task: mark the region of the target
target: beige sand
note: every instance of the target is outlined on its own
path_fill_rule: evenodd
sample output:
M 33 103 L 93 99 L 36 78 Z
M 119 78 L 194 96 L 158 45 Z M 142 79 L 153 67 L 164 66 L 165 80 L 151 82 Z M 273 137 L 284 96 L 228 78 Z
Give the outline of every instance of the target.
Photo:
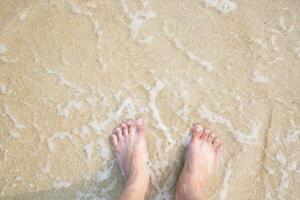
M 235 0 L 148 1 L 110 0 L 54 0 L 49 2 L 41 0 L 0 0 L 0 199 L 116 199 L 123 187 L 123 181 L 113 156 L 109 139 L 112 128 L 123 119 L 139 116 L 145 117 L 148 123 L 147 138 L 151 162 L 152 190 L 150 199 L 173 199 L 176 181 L 183 163 L 183 146 L 187 141 L 188 130 L 192 123 L 199 122 L 211 128 L 220 137 L 224 144 L 225 154 L 219 168 L 213 176 L 206 192 L 207 199 L 299 199 L 300 123 L 300 1 L 294 0 L 251 1 Z

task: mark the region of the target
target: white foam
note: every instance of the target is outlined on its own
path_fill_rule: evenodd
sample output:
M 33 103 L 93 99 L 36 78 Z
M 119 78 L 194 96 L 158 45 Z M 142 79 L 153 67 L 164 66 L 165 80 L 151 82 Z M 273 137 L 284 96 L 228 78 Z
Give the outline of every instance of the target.
M 228 186 L 232 173 L 232 166 L 231 161 L 229 161 L 226 168 L 224 177 L 221 190 L 219 196 L 220 194 L 220 200 L 225 200 L 227 196 L 228 190 Z
M 204 66 L 207 71 L 211 71 L 215 68 L 212 63 L 209 62 L 201 59 L 197 57 L 197 56 L 190 52 L 187 52 L 187 55 L 189 59 L 195 61 L 199 64 L 203 66 Z
M 186 55 L 188 59 L 189 59 L 204 67 L 209 72 L 215 69 L 215 67 L 212 63 L 202 59 L 197 56 L 193 53 L 189 51 L 186 51 L 184 46 L 180 43 L 180 41 L 173 36 L 174 35 L 170 33 L 165 24 L 164 27 L 164 31 L 169 38 L 174 42 L 175 48 L 176 48 Z
M 5 94 L 7 91 L 6 86 L 4 84 L 0 84 L 0 94 Z
M 258 70 L 256 69 L 254 69 L 252 75 L 253 75 L 252 80 L 252 81 L 260 83 L 266 83 L 270 82 L 270 79 L 269 78 L 259 74 Z
M 24 10 L 18 13 L 19 22 L 20 22 L 27 18 L 27 12 Z
M 96 193 L 92 192 L 86 192 L 78 191 L 77 190 L 75 199 L 78 200 L 86 200 L 84 199 L 89 200 L 105 200 L 99 197 L 98 196 Z
M 156 15 L 151 9 L 150 11 L 144 12 L 129 13 L 129 17 L 131 21 L 128 27 L 129 27 L 131 34 L 131 35 L 134 40 L 136 39 L 139 32 L 143 24 L 148 20 L 156 17 Z
M 72 1 L 69 2 L 73 2 L 71 4 L 71 11 L 76 14 L 81 14 L 82 12 L 80 6 L 76 4 Z
M 1 60 L 6 63 L 11 64 L 18 62 L 17 61 L 17 59 L 16 58 L 10 59 L 4 56 L 1 56 L 0 59 Z
M 7 114 L 13 123 L 14 124 L 14 128 L 19 129 L 25 128 L 25 126 L 21 123 L 19 122 L 15 114 L 10 111 L 9 107 L 5 104 L 3 107 L 4 109 L 4 113 Z
M 155 196 L 154 200 L 163 200 L 163 199 L 167 200 L 172 199 L 173 195 L 170 192 L 171 188 L 176 184 L 176 178 L 174 174 L 173 174 L 169 176 L 168 176 L 167 180 L 164 182 L 163 186 L 159 188 L 158 194 Z
M 111 177 L 113 166 L 113 161 L 111 165 L 109 166 L 111 167 L 106 167 L 102 170 L 97 171 L 96 177 L 96 181 L 99 183 L 100 183 L 106 180 L 110 177 Z
M 57 178 L 53 183 L 53 187 L 57 189 L 63 188 L 67 188 L 71 186 L 71 182 L 63 181 L 59 181 Z
M 275 174 L 275 170 L 271 168 L 266 168 L 267 173 L 271 176 Z
M 188 115 L 187 117 L 189 110 L 189 94 L 181 85 L 180 90 L 180 94 L 178 94 L 182 97 L 183 101 L 183 105 L 182 109 L 177 109 L 179 110 L 175 111 L 178 116 L 185 121 L 189 120 L 188 119 Z
M 184 51 L 184 47 L 180 42 L 180 41 L 175 38 L 174 39 L 175 47 L 180 50 L 183 51 Z
M 226 14 L 237 9 L 237 7 L 236 3 L 230 0 L 202 0 L 200 1 L 204 2 L 207 7 L 211 7 L 214 8 L 220 12 L 224 14 Z
M 258 140 L 259 128 L 260 126 L 252 121 L 251 124 L 252 122 L 251 133 L 249 134 L 247 134 L 237 130 L 231 130 L 231 133 L 234 135 L 235 139 L 242 143 L 249 144 L 253 144 Z
M 293 50 L 297 57 L 300 58 L 300 42 L 298 42 L 298 46 L 296 48 L 295 46 Z
M 110 155 L 111 155 L 110 149 L 108 145 L 104 140 L 105 139 L 101 138 L 97 140 L 97 143 L 100 147 L 100 156 L 106 161 L 108 161 L 110 159 Z
M 42 172 L 47 173 L 49 172 L 50 166 L 49 162 L 47 162 L 46 165 L 41 167 Z
M 127 108 L 134 107 L 134 106 L 133 102 L 131 98 L 127 97 L 122 103 L 118 110 L 114 112 L 110 112 L 107 117 L 103 122 L 103 120 L 99 121 L 94 118 L 89 124 L 89 125 L 96 133 L 100 133 L 108 124 L 114 121 L 117 121 L 121 115 L 123 111 Z
M 5 44 L 1 43 L 0 44 L 0 54 L 2 54 L 6 52 L 7 50 L 7 48 Z
M 296 143 L 299 142 L 300 136 L 300 130 L 292 130 L 290 131 L 289 131 L 286 137 L 286 142 L 288 143 L 292 143 L 292 142 Z
M 277 51 L 279 51 L 279 48 L 276 41 L 277 40 L 275 35 L 273 35 L 270 37 L 271 43 L 272 45 L 274 50 Z
M 290 162 L 289 165 L 287 167 L 288 170 L 291 171 L 298 172 L 297 169 L 297 163 L 294 159 L 294 162 L 293 160 L 291 164 Z
M 55 148 L 55 145 L 54 140 L 58 139 L 61 140 L 65 139 L 66 138 L 72 139 L 72 137 L 69 133 L 65 132 L 55 132 L 52 136 L 47 139 L 48 147 L 50 152 L 54 152 Z
M 161 90 L 165 87 L 163 82 L 159 80 L 158 80 L 153 88 L 145 88 L 148 90 L 150 99 L 149 106 L 152 112 L 153 116 L 156 121 L 157 125 L 156 123 L 157 128 L 161 129 L 163 131 L 164 135 L 170 144 L 173 145 L 174 143 L 168 128 L 164 125 L 160 116 L 160 112 L 156 105 L 156 99 Z
M 105 195 L 103 199 L 105 200 L 110 198 L 110 195 L 106 195 L 110 192 L 114 190 L 117 182 L 117 181 L 116 177 L 107 187 L 104 187 L 101 189 L 101 193 Z
M 70 100 L 65 107 L 62 108 L 61 104 L 58 104 L 56 107 L 58 114 L 58 116 L 61 116 L 67 118 L 69 117 L 69 113 L 72 109 L 73 108 L 77 110 L 78 111 L 80 110 L 82 106 L 82 102 L 79 102 L 75 100 Z
M 83 15 L 87 16 L 88 18 L 92 23 L 94 27 L 95 32 L 97 37 L 97 42 L 96 46 L 99 50 L 100 46 L 101 37 L 103 34 L 103 32 L 100 27 L 99 22 L 94 16 L 93 13 L 86 11 L 82 11 L 79 5 L 78 5 L 72 1 L 70 2 L 71 6 L 71 11 L 76 14 Z M 96 3 L 90 2 L 89 5 L 91 7 L 96 7 Z
M 277 153 L 275 157 L 278 162 L 283 166 L 286 164 L 286 158 L 284 154 L 282 154 L 284 153 L 280 151 L 278 152 Z
M 62 73 L 52 69 L 46 68 L 45 69 L 46 73 L 52 75 L 56 76 L 58 84 L 66 86 L 72 89 L 78 93 L 82 93 L 84 92 L 81 88 L 77 86 L 73 83 L 67 80 L 63 77 Z
M 189 131 L 190 130 L 186 131 L 186 135 L 185 133 L 182 139 L 182 142 L 181 142 L 183 146 L 186 146 L 190 143 L 191 139 L 191 133 L 190 135 Z
M 89 142 L 89 143 L 85 145 L 84 149 L 85 155 L 86 153 L 86 158 L 89 160 L 93 159 L 92 158 L 93 152 L 93 148 L 95 143 L 92 141 Z
M 87 126 L 82 126 L 81 129 L 81 133 L 85 135 L 89 135 L 89 127 Z
M 145 9 L 148 4 L 148 2 L 144 2 L 143 4 L 144 8 L 143 10 L 139 10 L 134 13 L 129 10 L 127 3 L 125 0 L 121 0 L 122 6 L 125 13 L 126 14 L 127 14 L 130 20 L 129 26 L 128 26 L 131 35 L 134 40 L 136 39 L 139 32 L 144 23 L 148 20 L 156 17 L 156 15 L 154 11 L 152 10 L 145 11 Z
M 293 25 L 289 25 L 291 26 L 287 25 L 286 20 L 282 17 L 281 16 L 279 20 L 279 24 L 281 28 L 281 29 L 285 30 L 283 31 L 292 32 L 295 28 L 295 26 Z M 294 18 L 295 20 L 295 17 Z
M 97 60 L 101 65 L 101 70 L 105 70 L 109 67 L 104 63 L 104 61 L 99 55 L 97 59 Z
M 20 138 L 20 134 L 14 130 L 13 130 L 8 133 L 10 133 L 10 137 L 14 138 L 15 139 L 19 139 Z
M 254 41 L 254 42 L 258 47 L 266 49 L 267 48 L 267 44 L 260 39 L 258 38 L 252 40 Z
M 223 117 L 223 116 L 212 113 L 206 106 L 203 105 L 202 104 L 198 110 L 198 114 L 199 113 L 201 117 L 206 119 L 210 122 L 214 123 L 218 123 L 224 125 L 228 127 L 232 127 L 231 121 L 228 120 Z
M 154 37 L 152 36 L 148 36 L 148 37 L 143 38 L 145 39 L 140 39 L 137 41 L 141 44 L 148 44 L 152 42 Z
M 283 152 L 282 151 L 278 151 L 276 155 L 275 154 L 275 159 L 279 162 L 280 166 L 281 175 L 281 179 L 279 184 L 276 190 L 278 193 L 278 198 L 284 200 L 284 193 L 287 188 L 288 190 L 289 184 L 289 178 L 288 173 L 286 169 L 287 159 Z
M 214 113 L 209 110 L 208 108 L 203 105 L 201 105 L 199 109 L 198 107 L 198 112 L 201 118 L 207 119 L 209 122 L 223 125 L 228 128 L 228 129 L 235 139 L 240 142 L 243 143 L 251 145 L 256 143 L 258 139 L 259 129 L 260 126 L 253 120 L 251 122 L 251 130 L 249 134 L 243 132 L 234 128 L 231 122 L 222 116 Z

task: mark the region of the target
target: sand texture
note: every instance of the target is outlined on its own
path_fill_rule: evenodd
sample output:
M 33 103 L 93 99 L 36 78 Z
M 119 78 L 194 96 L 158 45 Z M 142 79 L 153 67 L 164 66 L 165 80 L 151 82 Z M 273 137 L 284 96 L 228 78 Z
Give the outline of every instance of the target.
M 211 128 L 223 142 L 225 151 L 219 167 L 211 178 L 205 193 L 209 200 L 273 199 L 288 200 L 299 200 L 300 192 L 300 8 L 299 0 L 149 0 L 0 0 L 0 200 L 16 199 L 99 200 L 112 200 L 117 198 L 125 184 L 113 155 L 110 140 L 111 131 L 120 121 L 141 116 L 147 121 L 147 136 L 152 182 L 149 200 L 174 200 L 175 185 L 183 164 L 184 146 L 188 141 L 189 128 L 195 121 Z

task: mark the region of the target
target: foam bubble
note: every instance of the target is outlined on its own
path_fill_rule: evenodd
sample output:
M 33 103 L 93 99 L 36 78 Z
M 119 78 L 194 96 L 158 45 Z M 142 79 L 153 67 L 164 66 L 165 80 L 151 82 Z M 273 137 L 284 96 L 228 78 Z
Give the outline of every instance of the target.
M 232 166 L 231 161 L 227 163 L 227 167 L 226 168 L 224 177 L 221 191 L 220 192 L 220 198 L 218 199 L 222 200 L 225 200 L 227 195 L 228 189 L 229 180 L 230 180 L 232 173 Z
M 95 143 L 92 141 L 89 142 L 89 143 L 85 145 L 84 149 L 85 155 L 86 153 L 86 158 L 90 160 L 92 159 L 93 149 Z
M 53 187 L 58 189 L 61 188 L 67 188 L 71 186 L 71 182 L 63 181 L 59 181 L 57 178 L 53 183 Z
M 230 0 L 202 0 L 200 1 L 204 2 L 207 7 L 211 7 L 214 8 L 220 12 L 224 14 L 226 14 L 232 11 L 236 10 L 237 6 L 236 3 Z
M 18 13 L 19 21 L 20 22 L 27 18 L 27 12 L 26 11 L 22 11 Z
M 54 152 L 55 148 L 54 140 L 58 139 L 61 140 L 65 139 L 66 137 L 70 139 L 73 137 L 68 133 L 66 132 L 55 132 L 51 137 L 47 139 L 48 147 L 50 152 Z
M 138 40 L 139 43 L 142 44 L 148 44 L 152 42 L 154 37 L 153 36 L 150 36 L 146 37 L 143 39 Z
M 5 94 L 7 90 L 5 85 L 4 84 L 0 84 L 0 94 Z
M 5 53 L 7 50 L 7 48 L 5 44 L 1 43 L 0 44 L 0 54 Z
M 129 13 L 129 17 L 131 21 L 129 25 L 129 27 L 131 34 L 134 40 L 135 38 L 136 40 L 139 31 L 142 26 L 144 23 L 144 22 L 148 20 L 156 17 L 156 15 L 151 9 L 150 11 L 144 12 Z
M 264 76 L 260 74 L 259 73 L 257 69 L 255 69 L 254 68 L 253 73 L 252 81 L 260 83 L 266 83 L 270 82 L 270 79 L 269 78 Z
M 70 100 L 67 105 L 63 108 L 62 107 L 59 103 L 56 107 L 58 114 L 58 116 L 61 116 L 67 118 L 69 117 L 69 113 L 73 107 L 75 109 L 78 111 L 81 109 L 82 105 L 82 103 L 75 100 Z

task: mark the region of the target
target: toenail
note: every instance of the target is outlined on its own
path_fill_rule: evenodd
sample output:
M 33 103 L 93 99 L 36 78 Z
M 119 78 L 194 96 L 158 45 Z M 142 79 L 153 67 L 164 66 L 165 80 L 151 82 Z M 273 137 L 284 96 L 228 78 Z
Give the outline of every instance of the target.
M 198 127 L 197 125 L 195 130 L 198 132 L 199 132 L 203 131 L 203 127 L 199 126 Z
M 143 123 L 143 119 L 140 119 L 140 118 L 136 120 L 137 125 L 142 125 Z

